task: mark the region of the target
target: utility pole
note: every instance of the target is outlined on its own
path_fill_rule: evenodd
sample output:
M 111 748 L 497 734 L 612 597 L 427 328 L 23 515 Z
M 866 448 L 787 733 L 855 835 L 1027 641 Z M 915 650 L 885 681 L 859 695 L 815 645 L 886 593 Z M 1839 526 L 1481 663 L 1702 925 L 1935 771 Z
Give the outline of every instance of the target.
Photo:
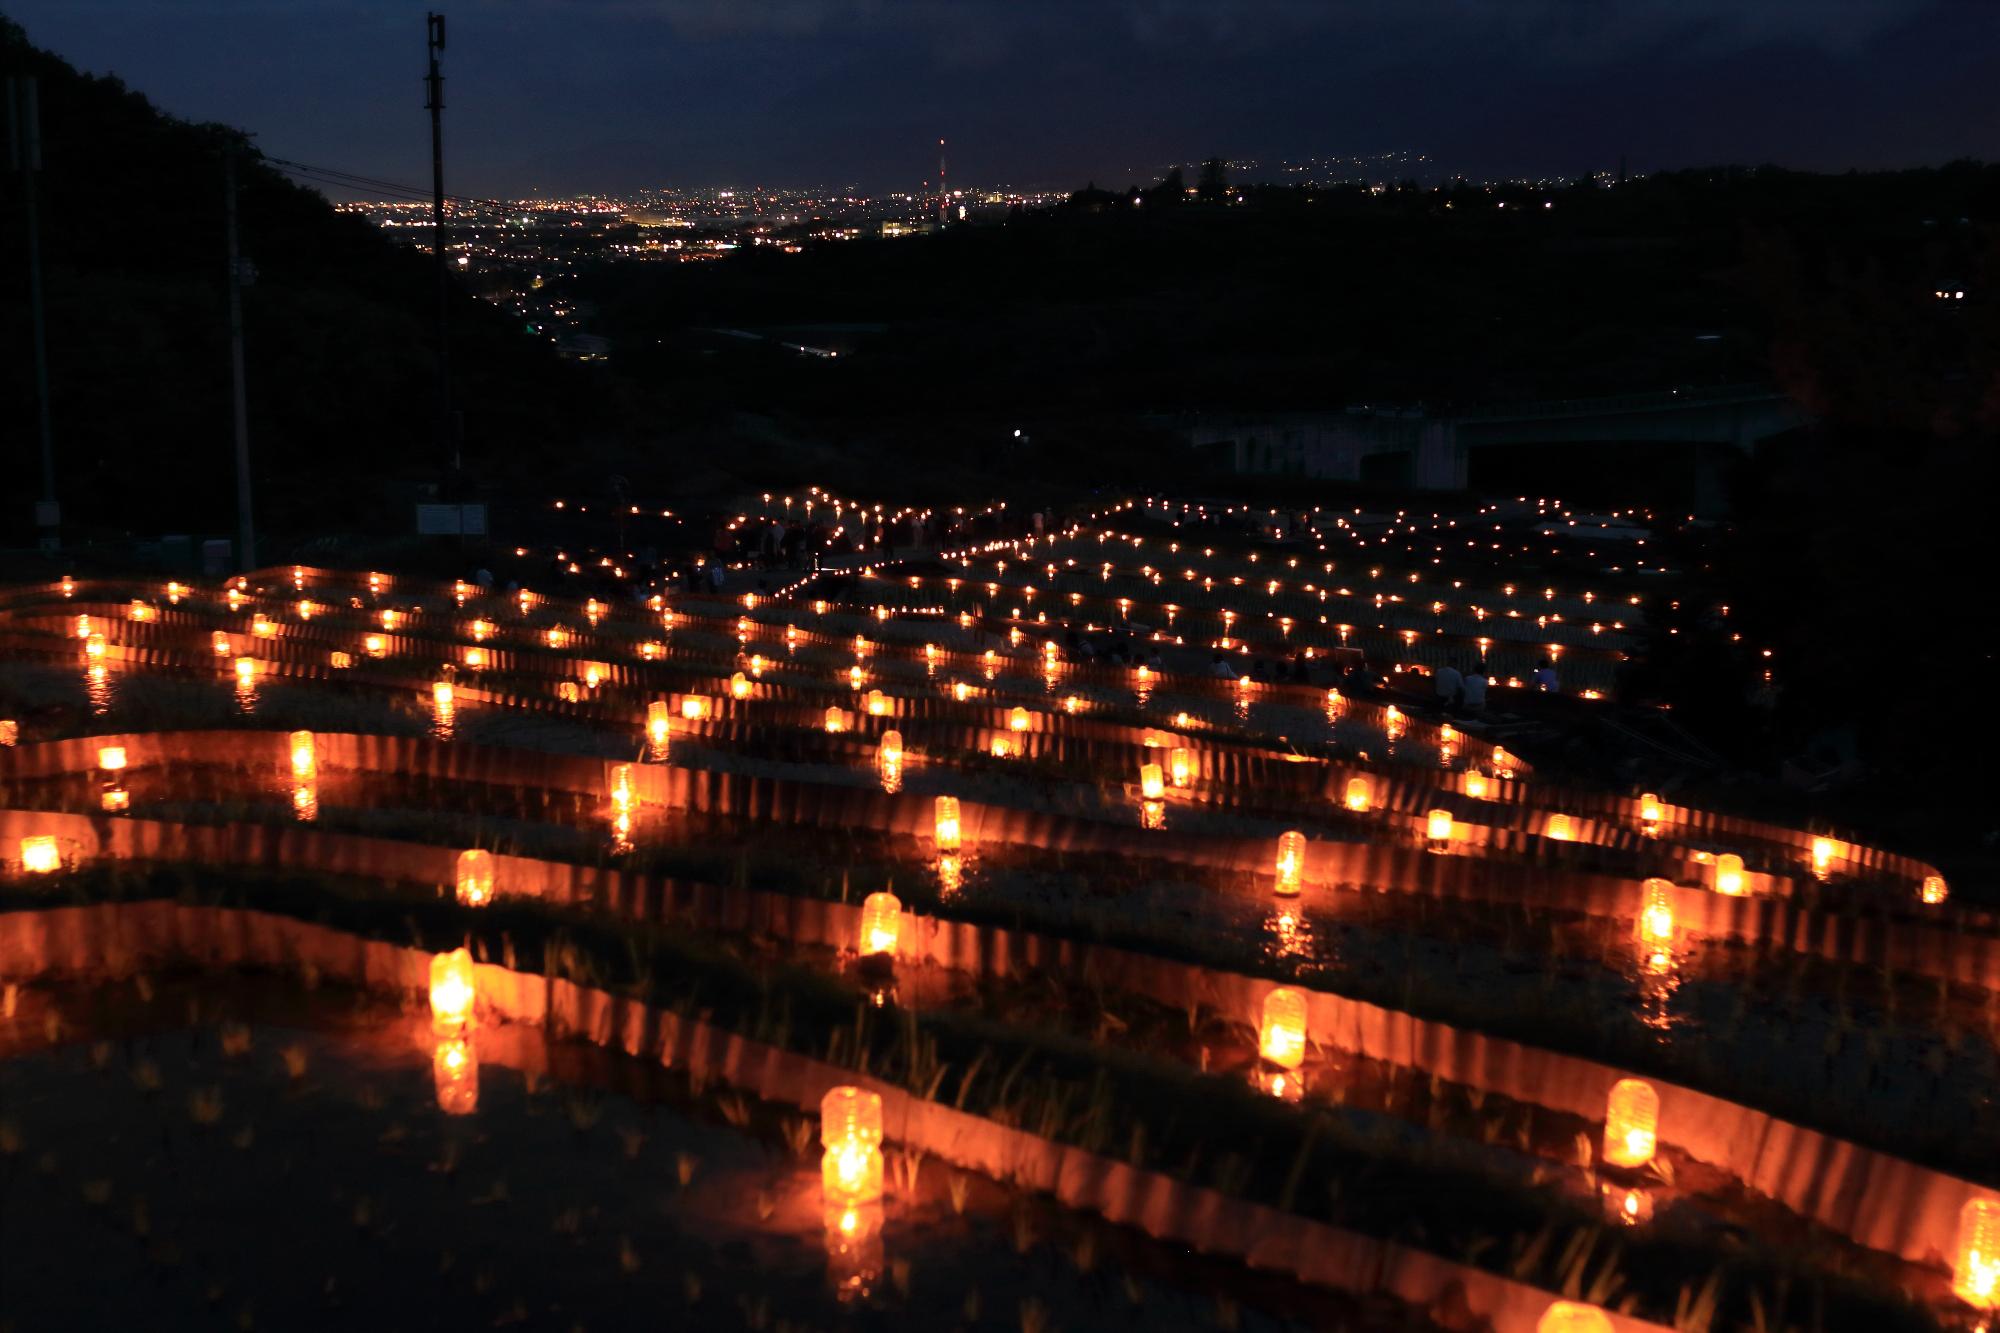
M 241 289 L 249 283 L 253 271 L 249 263 L 239 257 L 237 217 L 236 145 L 230 145 L 223 150 L 226 213 L 228 313 L 231 355 L 235 458 L 238 510 L 238 557 L 240 569 L 247 571 L 256 566 L 245 383 Z
M 434 253 L 436 277 L 437 415 L 436 432 L 439 458 L 449 457 L 451 473 L 455 475 L 461 467 L 460 451 L 453 427 L 450 392 L 447 335 L 448 287 L 442 139 L 443 81 L 438 58 L 446 46 L 445 17 L 439 13 L 427 13 L 428 73 L 426 79 L 427 96 L 426 107 L 430 112 L 432 137 Z
M 36 179 L 41 166 L 37 82 L 33 76 L 9 77 L 7 84 L 10 130 L 10 164 L 23 178 L 34 371 L 37 398 L 41 480 L 41 495 L 34 509 L 41 550 L 52 552 L 59 549 L 60 508 L 56 496 L 46 341 L 44 296 L 41 267 Z

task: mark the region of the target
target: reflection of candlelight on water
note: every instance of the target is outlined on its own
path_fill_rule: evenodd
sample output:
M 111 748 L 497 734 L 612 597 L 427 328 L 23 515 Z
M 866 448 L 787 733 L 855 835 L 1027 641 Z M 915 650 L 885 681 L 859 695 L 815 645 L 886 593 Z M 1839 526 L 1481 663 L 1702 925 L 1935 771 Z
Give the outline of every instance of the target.
M 1636 1227 L 1650 1223 L 1654 1215 L 1654 1198 L 1650 1192 L 1642 1189 L 1620 1186 L 1606 1181 L 1601 1188 L 1607 1220 L 1623 1226 Z
M 467 1037 L 439 1040 L 435 1048 L 433 1064 L 434 1079 L 439 1109 L 447 1115 L 470 1115 L 476 1110 L 478 1098 L 478 1063 L 472 1042 Z
M 483 849 L 468 849 L 460 853 L 457 862 L 457 900 L 461 905 L 475 907 L 487 905 L 494 896 L 495 876 L 491 854 Z
M 884 1251 L 882 1235 L 883 1210 L 880 1202 L 847 1204 L 829 1203 L 824 1207 L 828 1282 L 836 1297 L 842 1304 L 863 1300 L 869 1296 L 883 1266 Z
M 304 782 L 295 785 L 293 792 L 293 804 L 295 817 L 302 822 L 310 822 L 316 819 L 318 811 L 318 803 L 315 784 L 311 782 Z
M 1149 830 L 1160 830 L 1165 828 L 1165 801 L 1157 799 L 1149 799 L 1141 802 L 1142 828 Z
M 460 948 L 433 956 L 430 971 L 429 997 L 434 1032 L 441 1037 L 462 1037 L 471 1027 L 476 992 L 473 962 L 468 949 Z
M 311 781 L 316 775 L 316 746 L 314 734 L 308 730 L 299 730 L 291 733 L 289 740 L 289 750 L 291 767 L 294 778 L 300 781 Z
M 882 1192 L 883 1160 L 880 1147 L 883 1136 L 882 1100 L 878 1094 L 847 1085 L 828 1090 L 821 1102 L 822 1178 L 823 1200 L 829 1205 L 852 1205 L 878 1200 Z
M 1291 896 L 1300 893 L 1306 852 L 1304 834 L 1291 829 L 1280 836 L 1275 866 L 1276 891 L 1279 895 Z
M 948 897 L 959 891 L 963 883 L 964 862 L 960 856 L 952 854 L 943 854 L 938 857 L 937 866 L 941 896 Z

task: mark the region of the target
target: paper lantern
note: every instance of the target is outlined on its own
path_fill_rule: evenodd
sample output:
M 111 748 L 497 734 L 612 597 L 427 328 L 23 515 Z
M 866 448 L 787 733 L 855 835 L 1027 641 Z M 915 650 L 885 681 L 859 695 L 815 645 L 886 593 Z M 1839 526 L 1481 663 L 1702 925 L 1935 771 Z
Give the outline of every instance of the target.
M 1939 875 L 1928 875 L 1923 879 L 1920 889 L 1920 902 L 1929 905 L 1941 904 L 1947 900 L 1948 890 L 1945 879 Z
M 483 669 L 488 665 L 489 655 L 484 648 L 476 646 L 468 646 L 463 653 L 463 662 L 468 669 L 477 670 Z
M 1142 798 L 1149 800 L 1158 799 L 1164 795 L 1165 780 L 1162 766 L 1156 763 L 1144 763 L 1140 769 L 1140 781 Z
M 900 766 L 904 757 L 904 741 L 899 731 L 892 729 L 883 732 L 878 742 L 877 751 L 878 766 Z
M 99 748 L 97 758 L 99 770 L 110 772 L 123 771 L 127 766 L 127 752 L 123 746 L 106 746 Z
M 739 701 L 749 699 L 751 692 L 751 682 L 745 674 L 741 671 L 732 674 L 729 683 L 729 689 L 732 698 Z
M 329 653 L 329 664 L 332 669 L 341 670 L 350 668 L 352 664 L 352 657 L 347 651 L 334 650 Z
M 1557 1300 L 1550 1305 L 1537 1322 L 1536 1333 L 1613 1333 L 1614 1326 L 1606 1312 L 1594 1306 L 1565 1300 Z
M 252 628 L 252 634 L 256 637 L 271 638 L 276 636 L 276 625 L 261 613 L 253 617 Z
M 867 679 L 864 669 L 857 663 L 849 668 L 848 675 L 850 689 L 859 690 Z
M 1170 758 L 1170 774 L 1173 786 L 1178 789 L 1184 789 L 1190 786 L 1194 770 L 1194 756 L 1190 749 L 1183 747 L 1172 750 Z
M 1718 893 L 1729 896 L 1743 896 L 1746 892 L 1744 864 L 1740 855 L 1733 853 L 1722 853 L 1716 857 L 1713 874 L 1713 888 Z
M 1297 1069 L 1303 1062 L 1306 1050 L 1307 1004 L 1305 996 L 1300 991 L 1279 987 L 1269 993 L 1263 1002 L 1259 1038 L 1259 1051 L 1262 1059 L 1287 1069 Z
M 108 813 L 123 813 L 130 809 L 130 795 L 128 790 L 122 786 L 114 784 L 103 788 L 100 795 L 100 805 L 102 810 Z
M 1656 1153 L 1659 1099 L 1655 1090 L 1643 1080 L 1627 1078 L 1614 1083 L 1608 1098 L 1602 1159 L 1611 1166 L 1632 1168 L 1644 1166 Z
M 1649 834 L 1655 831 L 1662 820 L 1662 808 L 1658 796 L 1650 792 L 1642 794 L 1639 800 L 1639 810 L 1640 820 Z
M 955 796 L 941 795 L 936 798 L 934 806 L 934 842 L 938 853 L 957 853 L 961 847 L 960 803 Z
M 1364 812 L 1372 808 L 1373 800 L 1372 781 L 1367 777 L 1358 775 L 1349 778 L 1345 786 L 1344 802 L 1349 811 Z
M 215 631 L 211 637 L 212 650 L 216 656 L 223 657 L 230 655 L 233 649 L 230 637 L 225 631 Z
M 493 631 L 493 627 L 491 623 L 483 619 L 476 619 L 471 623 L 470 631 L 473 638 L 477 641 L 483 642 L 486 638 L 490 637 Z
M 152 605 L 142 600 L 134 599 L 130 604 L 128 611 L 128 619 L 137 622 L 149 622 L 156 619 L 156 611 Z
M 901 916 L 901 902 L 892 892 L 878 891 L 867 896 L 863 902 L 859 933 L 858 951 L 862 956 L 895 955 L 900 930 Z
M 971 696 L 971 688 L 967 683 L 955 681 L 950 686 L 954 700 L 963 703 Z
M 247 656 L 240 656 L 235 659 L 234 666 L 234 672 L 239 684 L 247 685 L 254 682 L 258 671 L 258 666 L 256 660 Z
M 434 1053 L 433 1072 L 439 1110 L 448 1115 L 468 1115 L 476 1111 L 478 1096 L 478 1064 L 471 1040 L 463 1038 L 439 1040 Z
M 830 733 L 838 733 L 847 730 L 847 721 L 845 712 L 837 706 L 829 706 L 824 712 L 824 726 L 826 731 Z
M 710 701 L 705 696 L 687 695 L 682 697 L 680 710 L 683 718 L 687 720 L 699 720 L 709 716 L 711 709 Z
M 1027 708 L 1016 706 L 1010 712 L 1008 718 L 1008 725 L 1010 730 L 1017 733 L 1025 733 L 1030 729 L 1031 721 L 1031 716 Z
M 441 709 L 448 709 L 452 707 L 455 695 L 453 684 L 449 681 L 440 679 L 434 682 L 432 686 L 432 695 L 434 704 Z
M 1645 879 L 1642 889 L 1642 902 L 1636 925 L 1638 938 L 1645 947 L 1656 951 L 1671 949 L 1675 934 L 1675 921 L 1672 902 L 1673 888 L 1671 881 L 1657 877 Z
M 1952 1292 L 1962 1300 L 1978 1309 L 1991 1309 L 2000 1304 L 2000 1200 L 1989 1198 L 1972 1198 L 1961 1208 L 1953 1264 Z
M 613 765 L 608 786 L 610 800 L 614 809 L 621 812 L 629 812 L 636 802 L 632 765 L 628 764 Z
M 1305 837 L 1301 831 L 1293 830 L 1283 833 L 1279 838 L 1275 866 L 1277 894 L 1287 896 L 1300 893 L 1306 853 Z
M 585 662 L 582 668 L 582 677 L 585 688 L 595 690 L 602 684 L 606 677 L 608 669 L 604 664 L 593 662 Z
M 1573 823 L 1569 815 L 1562 813 L 1553 813 L 1548 816 L 1545 824 L 1544 835 L 1551 840 L 1562 841 L 1574 840 L 1575 834 Z
M 0 720 L 0 746 L 13 746 L 18 744 L 19 734 L 19 725 L 17 721 L 12 719 Z
M 92 633 L 84 640 L 84 649 L 86 658 L 94 661 L 103 659 L 107 654 L 108 650 L 106 641 L 102 633 Z
M 488 905 L 494 896 L 495 874 L 491 853 L 481 849 L 469 849 L 461 852 L 457 859 L 456 897 L 460 905 L 474 907 Z
M 1388 705 L 1384 712 L 1384 728 L 1387 738 L 1392 741 L 1400 739 L 1406 730 L 1407 722 L 1403 713 L 1395 705 Z
M 656 748 L 666 746 L 669 740 L 671 727 L 669 706 L 665 700 L 653 700 L 647 705 L 646 726 L 648 738 Z
M 851 1086 L 838 1086 L 825 1093 L 821 1103 L 821 1137 L 824 1150 L 822 1184 L 827 1203 L 861 1204 L 882 1195 L 883 1107 L 880 1095 Z
M 1812 839 L 1810 852 L 1812 872 L 1816 878 L 1823 880 L 1828 877 L 1837 854 L 1838 846 L 1834 839 L 1817 835 Z
M 886 715 L 890 712 L 889 702 L 886 695 L 879 689 L 870 689 L 864 697 L 865 710 L 868 715 L 877 717 Z
M 387 641 L 383 635 L 371 633 L 365 636 L 363 642 L 364 653 L 372 657 L 383 657 L 386 651 Z
M 1426 819 L 1426 833 L 1431 849 L 1441 851 L 1449 847 L 1453 835 L 1454 823 L 1453 817 L 1449 809 L 1438 808 L 1428 811 Z
M 25 873 L 53 873 L 61 868 L 61 853 L 56 837 L 52 835 L 34 835 L 21 838 L 20 846 L 21 865 Z
M 429 996 L 435 1033 L 440 1036 L 460 1036 L 470 1028 L 475 998 L 474 965 L 468 949 L 461 947 L 450 952 L 435 955 L 431 963 Z

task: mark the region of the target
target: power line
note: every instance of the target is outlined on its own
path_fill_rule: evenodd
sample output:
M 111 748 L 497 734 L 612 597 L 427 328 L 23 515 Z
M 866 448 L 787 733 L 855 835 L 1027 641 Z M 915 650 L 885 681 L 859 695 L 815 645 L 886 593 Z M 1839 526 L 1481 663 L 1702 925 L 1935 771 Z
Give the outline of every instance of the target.
M 317 182 L 355 190 L 373 190 L 385 195 L 431 202 L 434 196 L 432 190 L 344 171 L 266 156 L 263 161 L 288 175 L 303 177 Z M 504 200 L 447 193 L 444 197 L 453 203 L 484 205 L 505 208 L 511 205 Z

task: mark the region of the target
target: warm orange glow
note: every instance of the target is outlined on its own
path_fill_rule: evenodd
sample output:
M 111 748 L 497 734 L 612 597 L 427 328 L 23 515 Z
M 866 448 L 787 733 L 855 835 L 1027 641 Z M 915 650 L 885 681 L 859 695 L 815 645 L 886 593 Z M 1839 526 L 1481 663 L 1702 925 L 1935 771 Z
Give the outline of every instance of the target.
M 1559 1300 L 1552 1303 L 1539 1319 L 1536 1328 L 1536 1333 L 1613 1333 L 1613 1323 L 1604 1311 L 1594 1306 L 1565 1300 Z
M 1563 841 L 1574 841 L 1575 835 L 1574 823 L 1569 815 L 1562 813 L 1553 813 L 1548 816 L 1545 824 L 1544 835 L 1552 840 Z
M 1287 1069 L 1297 1069 L 1303 1062 L 1306 1050 L 1307 1004 L 1305 996 L 1300 991 L 1279 987 L 1269 993 L 1263 1002 L 1258 1049 L 1263 1059 Z
M 636 804 L 636 792 L 631 764 L 619 764 L 612 767 L 609 785 L 609 794 L 613 809 L 621 813 L 629 813 Z
M 480 849 L 468 849 L 460 853 L 457 862 L 457 876 L 456 897 L 460 905 L 471 907 L 485 906 L 492 901 L 495 889 L 495 874 L 491 853 Z
M 239 683 L 247 684 L 255 680 L 258 670 L 258 666 L 255 659 L 245 656 L 235 658 L 234 671 Z
M 440 1036 L 460 1036 L 471 1027 L 475 997 L 474 966 L 470 952 L 462 947 L 449 952 L 435 955 L 431 964 L 429 993 L 434 1032 Z
M 61 868 L 61 855 L 56 837 L 52 835 L 35 835 L 22 838 L 20 844 L 21 865 L 24 872 L 33 873 L 53 873 Z
M 1920 902 L 1929 905 L 1941 904 L 1947 900 L 1948 890 L 1945 879 L 1939 875 L 1928 875 L 1923 880 L 1920 889 Z
M 134 622 L 149 622 L 156 619 L 156 611 L 152 605 L 142 600 L 135 599 L 130 604 L 127 617 Z
M 450 708 L 453 704 L 455 691 L 452 683 L 446 679 L 433 682 L 432 689 L 433 702 L 440 708 Z
M 1008 719 L 1009 730 L 1019 733 L 1029 731 L 1031 723 L 1030 713 L 1026 708 L 1017 706 L 1010 711 Z
M 365 636 L 363 642 L 364 653 L 372 657 L 381 657 L 386 653 L 387 641 L 383 635 L 371 633 Z
M 941 853 L 957 853 L 961 847 L 961 830 L 960 805 L 956 796 L 940 795 L 935 799 L 934 814 L 934 839 L 937 851 Z
M 1149 800 L 1161 798 L 1164 792 L 1165 782 L 1162 766 L 1154 762 L 1141 765 L 1140 780 L 1143 798 Z
M 1743 859 L 1736 853 L 1723 853 L 1716 856 L 1713 875 L 1713 887 L 1716 892 L 1728 896 L 1742 896 L 1747 892 Z
M 468 1115 L 476 1111 L 478 1096 L 478 1064 L 472 1044 L 467 1038 L 439 1040 L 434 1053 L 434 1079 L 439 1109 L 447 1115 Z
M 99 748 L 97 757 L 99 770 L 110 772 L 123 771 L 127 766 L 127 752 L 123 746 L 106 746 Z
M 698 720 L 708 717 L 711 711 L 710 701 L 704 696 L 687 695 L 682 697 L 680 710 L 683 718 L 687 720 Z
M 669 706 L 665 700 L 655 700 L 648 703 L 646 727 L 648 738 L 655 748 L 663 747 L 668 743 L 671 727 Z
M 1400 738 L 1406 730 L 1407 722 L 1404 714 L 1394 705 L 1390 705 L 1385 708 L 1384 719 L 1384 728 L 1387 738 L 1392 741 Z
M 829 706 L 824 712 L 824 726 L 826 731 L 830 733 L 838 733 L 847 730 L 847 714 L 837 706 Z
M 967 683 L 955 681 L 950 685 L 955 702 L 964 702 L 970 697 L 971 689 Z
M 86 657 L 92 660 L 102 660 L 108 652 L 105 637 L 100 633 L 92 633 L 85 639 L 84 648 Z
M 880 1095 L 850 1086 L 837 1086 L 825 1094 L 821 1104 L 821 1138 L 824 1151 L 822 1173 L 823 1194 L 828 1203 L 859 1204 L 880 1197 L 882 1190 L 882 1167 L 883 1113 Z
M 215 631 L 211 637 L 212 648 L 216 656 L 228 656 L 233 652 L 233 648 L 230 637 L 225 631 Z
M 475 670 L 485 669 L 489 662 L 489 656 L 486 649 L 476 646 L 468 646 L 463 652 L 463 662 L 467 668 Z
M 1991 1309 L 2000 1304 L 2000 1200 L 1989 1198 L 1972 1198 L 1961 1209 L 1952 1267 L 1953 1271 L 1952 1293 L 1977 1309 Z
M 1838 845 L 1834 839 L 1817 835 L 1811 840 L 1811 858 L 1812 872 L 1816 878 L 1823 879 L 1827 878 L 1838 853 Z
M 1662 819 L 1662 807 L 1657 795 L 1650 793 L 1643 793 L 1639 799 L 1639 810 L 1641 822 L 1646 826 L 1646 832 L 1654 832 Z
M 848 675 L 849 687 L 858 691 L 866 681 L 867 677 L 865 671 L 858 663 L 849 668 Z
M 104 787 L 100 794 L 100 805 L 102 810 L 109 813 L 121 813 L 130 809 L 130 794 L 126 788 L 116 785 Z
M 1281 895 L 1295 895 L 1300 892 L 1306 856 L 1306 844 L 1303 832 L 1292 830 L 1282 834 L 1279 839 L 1275 865 L 1276 881 L 1276 892 Z
M 267 638 L 276 637 L 276 625 L 261 613 L 253 617 L 252 628 L 253 636 Z
M 1170 758 L 1170 775 L 1173 786 L 1180 790 L 1186 788 L 1191 784 L 1194 768 L 1194 757 L 1192 751 L 1186 748 L 1177 748 L 1172 751 Z
M 864 956 L 888 954 L 893 956 L 896 951 L 901 921 L 901 902 L 893 893 L 878 891 L 867 896 L 863 903 L 859 934 L 858 951 Z
M 1628 1168 L 1643 1166 L 1653 1158 L 1656 1152 L 1659 1099 L 1655 1090 L 1641 1079 L 1620 1079 L 1612 1088 L 1607 1101 L 1606 1125 L 1602 1157 L 1608 1165 Z
M 1672 900 L 1673 884 L 1664 878 L 1653 877 L 1645 880 L 1643 886 L 1643 898 L 1636 928 L 1638 939 L 1646 948 L 1657 951 L 1670 949 L 1674 941 L 1675 923 Z
M 332 669 L 341 670 L 350 668 L 352 664 L 351 653 L 339 650 L 332 650 L 329 655 L 329 664 Z
M 1453 836 L 1454 822 L 1451 812 L 1447 809 L 1437 808 L 1429 811 L 1426 818 L 1426 836 L 1433 850 L 1442 850 L 1448 847 Z
M 990 751 L 993 757 L 1004 759 L 1013 757 L 1015 750 L 1014 743 L 1008 735 L 1002 734 L 996 734 L 991 738 Z
M 1372 782 L 1368 777 L 1358 775 L 1349 778 L 1345 786 L 1344 803 L 1350 811 L 1365 812 L 1372 808 L 1373 794 Z

